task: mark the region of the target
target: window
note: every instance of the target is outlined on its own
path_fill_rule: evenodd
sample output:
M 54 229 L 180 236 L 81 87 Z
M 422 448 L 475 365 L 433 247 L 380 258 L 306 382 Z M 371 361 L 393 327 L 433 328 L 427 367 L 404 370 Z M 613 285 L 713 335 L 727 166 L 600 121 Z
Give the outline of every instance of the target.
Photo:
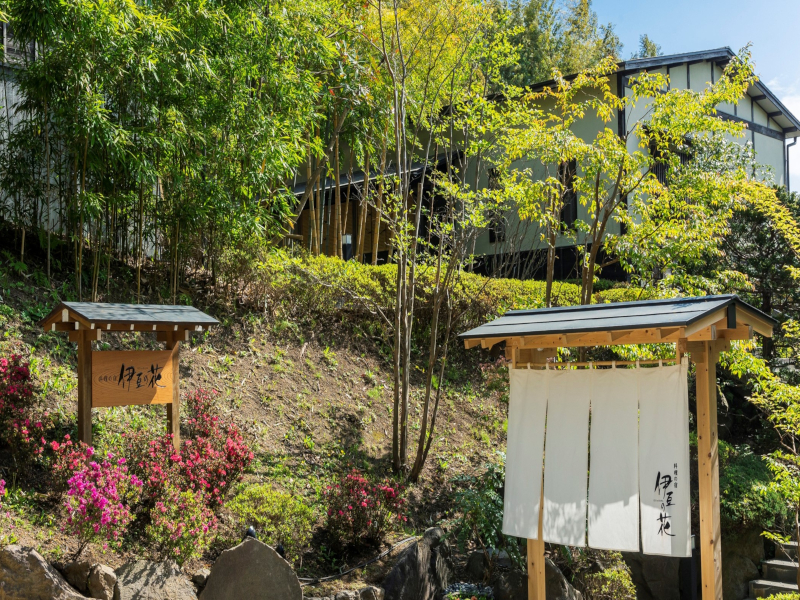
M 12 27 L 9 23 L 3 23 L 3 39 L 5 55 L 4 62 L 11 63 L 22 63 L 25 59 L 34 60 L 34 44 L 31 43 L 26 46 L 22 46 L 14 39 Z
M 651 172 L 654 173 L 657 179 L 662 185 L 667 186 L 669 179 L 669 165 L 661 160 L 661 154 L 655 146 L 655 144 L 651 144 L 649 151 L 655 162 L 651 168 Z M 687 165 L 691 159 L 688 149 L 682 149 L 677 152 L 679 157 L 681 166 Z
M 490 244 L 506 242 L 506 222 L 505 217 L 501 211 L 491 217 L 488 227 L 489 237 Z M 499 175 L 498 171 L 491 167 L 488 171 L 488 189 L 493 190 L 497 190 L 501 188 Z
M 578 214 L 578 202 L 577 193 L 574 188 L 574 183 L 577 173 L 577 168 L 576 159 L 568 161 L 559 164 L 558 173 L 559 180 L 564 188 L 563 203 L 561 214 L 561 220 L 567 228 L 572 228 L 577 220 Z

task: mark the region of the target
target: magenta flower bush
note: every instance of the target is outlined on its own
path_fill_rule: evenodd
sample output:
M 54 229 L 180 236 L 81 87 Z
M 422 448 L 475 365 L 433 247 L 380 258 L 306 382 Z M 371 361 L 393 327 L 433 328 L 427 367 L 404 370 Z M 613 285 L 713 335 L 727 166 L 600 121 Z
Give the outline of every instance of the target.
M 147 529 L 148 536 L 158 546 L 165 557 L 172 558 L 180 565 L 191 558 L 201 555 L 209 546 L 216 535 L 218 527 L 217 519 L 211 509 L 207 507 L 201 493 L 190 490 L 181 491 L 169 483 L 162 494 L 162 499 L 157 501 L 151 512 L 151 522 Z
M 30 376 L 29 363 L 23 361 L 21 355 L 15 354 L 8 358 L 0 357 L 0 426 L 4 427 L 11 421 L 15 419 L 25 419 L 28 410 L 31 406 L 33 401 L 33 388 Z
M 145 448 L 138 452 L 139 456 L 134 462 L 136 471 L 145 483 L 145 496 L 151 503 L 162 499 L 162 494 L 168 484 L 175 485 L 183 491 L 190 490 L 200 494 L 207 506 L 221 507 L 226 494 L 233 484 L 239 481 L 254 458 L 254 454 L 233 422 L 223 422 L 211 412 L 211 395 L 201 389 L 187 395 L 187 410 L 190 416 L 188 422 L 190 434 L 183 442 L 179 451 L 175 451 L 171 437 L 167 435 L 144 444 L 133 436 L 129 437 L 132 448 Z
M 407 521 L 407 517 L 403 514 L 404 499 L 402 495 L 404 487 L 389 480 L 371 482 L 359 470 L 354 469 L 334 485 L 328 486 L 324 494 L 327 505 L 327 519 L 326 528 L 333 540 L 342 545 L 348 545 L 366 541 L 376 543 L 381 541 L 393 524 Z
M 2 501 L 3 497 L 5 494 L 5 490 L 6 482 L 2 479 L 0 479 L 0 508 L 2 505 Z
M 132 518 L 131 505 L 137 501 L 141 491 L 142 483 L 135 475 L 129 474 L 123 458 L 114 461 L 114 456 L 110 453 L 100 462 L 92 460 L 94 449 L 87 446 L 84 455 L 87 462 L 68 480 L 67 498 L 65 505 L 68 511 L 67 520 L 64 531 L 78 536 L 82 543 L 79 552 L 91 541 L 102 541 L 113 546 L 119 546 Z

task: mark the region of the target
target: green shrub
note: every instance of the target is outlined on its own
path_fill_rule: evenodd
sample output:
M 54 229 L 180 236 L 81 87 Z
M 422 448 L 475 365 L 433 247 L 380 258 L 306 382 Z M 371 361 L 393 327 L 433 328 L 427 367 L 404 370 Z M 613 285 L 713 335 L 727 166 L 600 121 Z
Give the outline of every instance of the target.
M 771 479 L 771 475 L 763 458 L 753 453 L 748 445 L 734 446 L 721 440 L 719 444 L 720 462 L 720 509 L 723 526 L 726 530 L 741 529 L 756 526 L 766 529 L 775 529 L 786 519 L 788 512 L 785 504 L 777 492 L 766 489 Z
M 584 582 L 584 597 L 588 600 L 636 600 L 636 590 L 631 578 L 630 571 L 619 553 L 610 553 L 614 560 L 614 564 L 600 572 L 586 575 Z
M 772 595 L 770 596 L 763 599 L 765 600 L 800 600 L 800 594 L 794 593 L 784 593 L 780 594 Z
M 262 252 L 252 263 L 253 273 L 242 278 L 250 288 L 247 294 L 260 307 L 267 306 L 295 315 L 331 316 L 340 315 L 342 310 L 361 313 L 367 320 L 382 321 L 372 312 L 375 307 L 388 312 L 393 304 L 396 285 L 396 264 L 373 266 L 326 256 L 293 255 L 284 251 Z M 458 331 L 476 326 L 511 309 L 538 308 L 544 305 L 545 282 L 536 280 L 494 279 L 467 272 L 460 272 L 455 281 L 452 299 L 459 321 L 453 328 Z M 611 283 L 602 281 L 597 284 L 596 302 L 614 302 L 647 299 L 654 297 L 655 292 L 627 287 L 609 287 Z M 568 282 L 553 282 L 553 303 L 558 306 L 580 304 L 580 285 Z M 418 304 L 424 312 L 435 284 L 435 270 L 423 267 L 418 270 Z
M 147 527 L 147 535 L 159 548 L 164 556 L 173 559 L 180 565 L 192 558 L 201 556 L 208 547 L 216 535 L 218 522 L 211 509 L 207 507 L 201 492 L 190 490 L 182 491 L 168 483 L 160 496 L 164 499 L 156 502 L 151 512 L 151 522 Z
M 269 484 L 247 486 L 228 503 L 227 507 L 235 517 L 241 529 L 249 525 L 254 526 L 261 540 L 273 546 L 283 545 L 288 560 L 296 561 L 307 546 L 311 537 L 316 518 L 313 509 L 293 495 L 275 490 Z
M 453 527 L 460 550 L 465 551 L 470 543 L 474 543 L 477 547 L 485 549 L 492 548 L 506 551 L 514 563 L 522 569 L 525 564 L 517 539 L 502 533 L 503 511 L 503 500 L 499 493 L 505 482 L 504 456 L 500 464 L 488 464 L 484 473 L 479 476 L 460 476 L 454 479 L 454 484 L 462 489 L 456 493 L 454 507 L 457 514 Z M 489 572 L 494 567 L 490 564 Z

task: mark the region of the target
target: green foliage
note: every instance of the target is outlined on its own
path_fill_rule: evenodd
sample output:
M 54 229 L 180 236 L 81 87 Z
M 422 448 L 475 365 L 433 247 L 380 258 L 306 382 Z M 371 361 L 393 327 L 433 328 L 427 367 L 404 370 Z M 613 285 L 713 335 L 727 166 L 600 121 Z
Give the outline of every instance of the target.
M 773 480 L 767 463 L 761 456 L 754 454 L 748 446 L 733 446 L 720 439 L 719 443 L 720 465 L 720 509 L 724 529 L 728 531 L 755 526 L 760 526 L 767 529 L 773 529 L 783 524 L 788 515 L 786 505 L 779 493 L 770 488 Z
M 373 266 L 326 256 L 297 256 L 281 251 L 271 251 L 259 256 L 254 266 L 254 274 L 245 276 L 254 283 L 248 294 L 259 305 L 266 303 L 300 319 L 316 317 L 337 318 L 343 308 L 360 315 L 359 324 L 362 329 L 384 327 L 380 314 L 389 315 L 394 309 L 397 274 L 397 266 L 393 264 Z M 479 325 L 511 309 L 536 308 L 544 306 L 545 285 L 543 281 L 489 278 L 462 271 L 456 275 L 451 300 L 458 318 L 452 329 L 457 332 Z M 658 297 L 658 291 L 641 289 L 625 286 L 608 288 L 593 295 L 596 302 L 628 301 Z M 580 287 L 572 283 L 554 282 L 553 304 L 563 306 L 578 304 L 580 300 Z M 435 282 L 433 269 L 421 269 L 417 274 L 417 303 L 425 307 L 429 304 Z M 335 360 L 332 350 L 328 354 Z
M 151 521 L 146 530 L 147 536 L 160 550 L 164 556 L 174 560 L 180 565 L 191 559 L 202 555 L 214 539 L 218 527 L 216 518 L 203 500 L 202 493 L 189 489 L 182 491 L 168 483 L 161 495 L 162 499 L 156 502 L 150 514 Z
M 636 590 L 631 578 L 630 571 L 619 553 L 609 553 L 613 564 L 599 572 L 586 575 L 584 579 L 584 597 L 588 600 L 636 600 Z
M 504 484 L 505 476 L 504 462 L 505 456 L 501 455 L 502 461 L 497 464 L 488 464 L 484 473 L 478 476 L 460 476 L 454 479 L 454 483 L 459 489 L 454 498 L 454 509 L 457 515 L 453 526 L 458 544 L 462 551 L 466 550 L 468 544 L 473 543 L 483 549 L 505 550 L 516 565 L 521 568 L 525 565 L 517 538 L 502 534 L 503 510 L 503 501 L 499 493 Z M 493 554 L 486 552 L 490 559 L 490 571 L 493 566 Z
M 250 485 L 241 490 L 226 506 L 235 517 L 239 532 L 248 526 L 253 525 L 257 531 L 260 539 L 266 543 L 275 546 L 279 543 L 283 545 L 288 559 L 296 562 L 309 543 L 316 520 L 316 516 L 312 508 L 305 504 L 302 500 L 291 494 L 275 490 L 269 484 Z
M 800 594 L 794 593 L 783 593 L 779 594 L 771 595 L 763 599 L 765 600 L 800 600 Z

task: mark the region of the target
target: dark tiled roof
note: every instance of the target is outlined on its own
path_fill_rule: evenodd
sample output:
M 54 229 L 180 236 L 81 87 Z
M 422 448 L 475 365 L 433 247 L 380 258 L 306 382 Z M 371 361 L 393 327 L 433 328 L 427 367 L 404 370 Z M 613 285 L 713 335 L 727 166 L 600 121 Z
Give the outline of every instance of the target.
M 218 324 L 217 320 L 192 306 L 172 305 L 137 304 L 76 302 L 61 302 L 41 323 L 45 323 L 66 308 L 71 313 L 90 322 L 105 323 L 121 323 L 144 324 L 183 325 L 192 326 L 201 325 L 206 326 Z
M 496 320 L 461 334 L 462 339 L 545 335 L 654 328 L 686 327 L 704 317 L 730 305 L 739 306 L 774 324 L 778 322 L 734 295 L 711 296 L 586 305 L 528 310 L 512 310 Z

